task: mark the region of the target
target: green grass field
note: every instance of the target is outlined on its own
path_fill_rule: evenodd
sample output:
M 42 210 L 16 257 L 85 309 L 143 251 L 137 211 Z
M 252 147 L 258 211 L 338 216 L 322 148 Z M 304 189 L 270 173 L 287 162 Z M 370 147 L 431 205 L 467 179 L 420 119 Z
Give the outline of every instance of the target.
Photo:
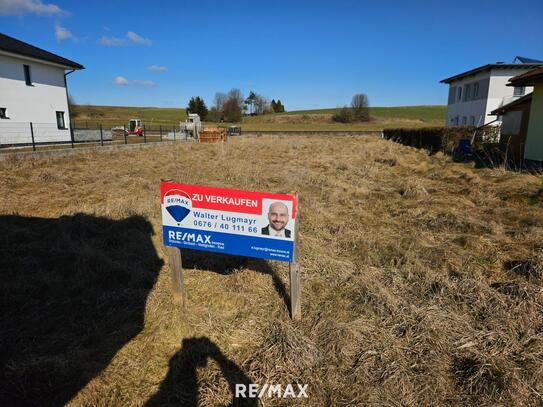
M 446 109 L 446 105 L 430 105 L 426 106 L 409 106 L 387 107 L 370 107 L 370 113 L 372 117 L 389 118 L 394 118 L 417 119 L 424 121 L 432 121 L 436 120 L 441 121 L 445 121 Z M 341 108 L 331 108 L 327 109 L 306 110 L 294 111 L 283 113 L 288 115 L 299 114 L 329 114 L 331 115 L 337 112 Z
M 370 111 L 372 121 L 345 124 L 332 122 L 331 116 L 340 108 L 294 111 L 278 114 L 269 114 L 260 116 L 243 118 L 243 123 L 239 123 L 244 131 L 290 131 L 363 130 L 381 130 L 387 127 L 415 127 L 442 126 L 445 120 L 446 106 L 403 106 L 399 107 L 372 107 Z M 72 108 L 72 117 L 76 127 L 93 127 L 100 123 L 106 127 L 127 124 L 129 119 L 134 118 L 142 119 L 146 126 L 154 128 L 159 126 L 170 127 L 176 126 L 187 117 L 184 109 L 173 108 L 103 106 L 77 105 Z M 231 123 L 224 123 L 220 125 L 228 125 Z M 212 126 L 214 123 L 205 123 Z

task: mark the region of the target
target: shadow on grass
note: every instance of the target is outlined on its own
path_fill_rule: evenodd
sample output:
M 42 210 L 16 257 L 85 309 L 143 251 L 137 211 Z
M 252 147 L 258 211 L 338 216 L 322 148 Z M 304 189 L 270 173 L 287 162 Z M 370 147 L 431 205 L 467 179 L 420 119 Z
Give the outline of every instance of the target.
M 0 216 L 0 270 L 2 281 L 0 288 L 0 406 L 35 405 L 64 405 L 107 366 L 115 354 L 143 329 L 145 306 L 148 294 L 154 285 L 163 263 L 156 253 L 151 238 L 153 231 L 151 224 L 143 217 L 135 216 L 120 220 L 78 214 L 55 219 L 33 218 L 17 216 Z
M 271 277 L 274 288 L 283 301 L 290 313 L 290 297 L 284 284 L 277 272 L 270 266 L 268 262 L 262 259 L 250 258 L 231 255 L 187 249 L 181 249 L 182 255 L 183 268 L 190 269 L 194 268 L 208 270 L 222 275 L 226 275 L 231 273 L 235 270 L 243 268 L 249 269 L 267 275 Z
M 198 387 L 197 368 L 206 367 L 209 359 L 214 360 L 220 368 L 223 376 L 227 381 L 232 397 L 232 402 L 227 406 L 240 406 L 255 407 L 259 404 L 255 398 L 235 398 L 235 384 L 244 384 L 246 390 L 252 382 L 236 363 L 227 358 L 221 351 L 217 345 L 205 337 L 195 337 L 182 340 L 182 349 L 170 359 L 169 371 L 156 394 L 152 396 L 146 404 L 147 407 L 173 406 L 185 406 L 190 407 L 198 405 Z

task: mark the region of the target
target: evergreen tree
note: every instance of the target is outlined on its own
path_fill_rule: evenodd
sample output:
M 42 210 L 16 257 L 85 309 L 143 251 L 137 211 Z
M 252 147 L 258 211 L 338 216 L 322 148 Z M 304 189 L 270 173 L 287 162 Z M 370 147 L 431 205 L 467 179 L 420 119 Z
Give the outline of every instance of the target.
M 273 98 L 270 104 L 273 111 L 275 114 L 277 111 L 277 105 L 274 99 Z
M 196 97 L 192 97 L 190 100 L 186 109 L 187 114 L 191 113 L 195 113 L 198 114 L 201 120 L 204 121 L 208 113 L 208 109 L 203 99 L 198 96 Z
M 256 95 L 255 92 L 251 91 L 246 99 L 244 103 L 245 103 L 246 106 L 249 106 L 249 112 L 250 114 L 254 113 L 254 107 L 256 99 Z

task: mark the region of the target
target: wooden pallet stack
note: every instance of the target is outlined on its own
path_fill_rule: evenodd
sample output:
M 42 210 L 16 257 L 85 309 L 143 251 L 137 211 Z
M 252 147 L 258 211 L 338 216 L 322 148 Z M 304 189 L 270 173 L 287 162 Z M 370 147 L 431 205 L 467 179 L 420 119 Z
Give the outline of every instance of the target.
M 214 128 L 208 127 L 206 128 L 202 128 L 199 134 L 199 142 L 203 143 L 205 142 L 209 143 L 214 142 L 223 142 L 227 141 L 227 136 L 225 128 Z

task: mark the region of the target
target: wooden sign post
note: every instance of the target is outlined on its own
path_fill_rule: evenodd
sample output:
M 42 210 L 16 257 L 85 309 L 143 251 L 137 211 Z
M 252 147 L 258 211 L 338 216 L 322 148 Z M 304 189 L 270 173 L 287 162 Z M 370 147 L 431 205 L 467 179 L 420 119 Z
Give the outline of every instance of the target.
M 183 275 L 182 258 L 181 253 L 181 249 L 176 247 L 167 246 L 168 255 L 169 259 L 169 264 L 171 276 L 172 288 L 174 301 L 184 307 L 186 306 L 187 300 L 186 292 Z
M 161 180 L 162 227 L 164 244 L 167 248 L 174 301 L 185 307 L 187 303 L 187 296 L 183 276 L 183 269 L 181 252 L 182 248 L 286 262 L 289 263 L 291 319 L 301 320 L 301 301 L 299 243 L 299 207 L 297 194 L 282 194 L 229 189 L 174 183 L 169 180 Z
M 290 288 L 291 318 L 294 320 L 301 320 L 301 289 L 300 280 L 299 243 L 299 226 L 300 207 L 297 193 L 293 193 L 296 197 L 297 209 L 297 215 L 295 219 L 294 240 L 294 249 L 293 262 L 289 263 Z

